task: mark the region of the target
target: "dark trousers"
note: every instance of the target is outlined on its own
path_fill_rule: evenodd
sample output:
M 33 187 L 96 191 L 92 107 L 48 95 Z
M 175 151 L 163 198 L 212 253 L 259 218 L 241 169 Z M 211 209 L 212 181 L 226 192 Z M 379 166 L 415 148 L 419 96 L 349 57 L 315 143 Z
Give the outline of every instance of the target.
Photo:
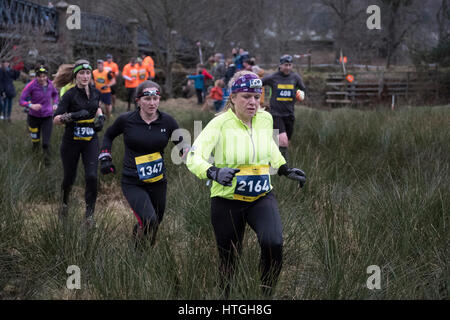
M 152 245 L 155 241 L 158 228 L 163 219 L 166 203 L 167 181 L 163 181 L 154 183 L 150 183 L 146 185 L 135 185 L 122 182 L 122 191 L 138 221 L 138 224 L 133 233 L 137 233 L 137 228 L 141 228 L 144 235 L 150 235 Z
M 76 178 L 79 158 L 81 156 L 85 172 L 85 181 L 86 185 L 85 189 L 86 217 L 92 216 L 94 212 L 97 195 L 97 175 L 98 163 L 99 145 L 97 136 L 95 135 L 91 141 L 69 141 L 63 139 L 60 150 L 64 172 L 64 176 L 62 185 L 63 195 L 63 203 L 68 205 L 69 195 Z
M 198 104 L 203 104 L 203 90 L 201 89 L 196 89 L 196 93 L 198 101 Z
M 28 115 L 27 119 L 28 127 L 32 141 L 34 150 L 38 148 L 41 141 L 42 141 L 42 147 L 46 156 L 49 156 L 50 150 L 50 143 L 53 126 L 53 120 L 52 116 L 43 118 L 36 117 Z
M 135 108 L 137 108 L 137 104 L 135 100 L 136 94 L 136 88 L 126 88 L 127 90 L 127 103 L 128 101 L 127 111 L 130 111 L 130 107 L 133 102 L 135 106 Z
M 2 100 L 2 103 L 0 103 L 1 111 L 1 115 L 4 116 L 5 119 L 10 119 L 12 110 L 12 102 L 13 98 L 9 97 L 1 98 L 0 96 L 0 100 Z
M 217 197 L 212 198 L 211 203 L 211 218 L 219 253 L 220 263 L 220 272 L 222 277 L 222 281 L 230 281 L 234 272 L 236 256 L 241 252 L 245 229 L 247 223 L 256 233 L 261 250 L 260 263 L 261 279 L 263 286 L 263 292 L 270 295 L 272 287 L 275 285 L 282 267 L 282 252 L 283 247 L 282 228 L 278 205 L 272 192 L 267 195 L 251 203 Z M 228 285 L 225 285 L 225 289 L 229 290 Z

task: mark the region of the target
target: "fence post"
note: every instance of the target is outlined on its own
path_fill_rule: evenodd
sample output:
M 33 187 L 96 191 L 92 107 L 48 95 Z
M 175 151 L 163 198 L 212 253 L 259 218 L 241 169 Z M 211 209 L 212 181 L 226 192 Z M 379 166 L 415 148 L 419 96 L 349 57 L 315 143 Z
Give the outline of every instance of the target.
M 437 63 L 435 73 L 436 74 L 434 84 L 436 87 L 436 101 L 439 101 L 440 90 L 440 77 L 439 70 L 439 66 Z
M 134 57 L 137 57 L 139 52 L 138 35 L 138 23 L 139 23 L 137 19 L 128 19 L 127 21 L 128 29 L 130 33 L 132 43 L 131 44 L 129 51 L 130 55 Z
M 312 51 L 310 48 L 307 53 L 309 54 L 308 57 L 308 71 L 311 71 L 312 69 Z
M 69 5 L 64 1 L 59 1 L 56 5 L 57 14 L 57 18 L 58 36 L 57 41 L 58 45 L 62 52 L 64 56 L 64 61 L 72 62 L 73 58 L 73 40 L 71 36 L 70 31 L 67 27 L 66 24 L 67 9 Z
M 410 76 L 410 72 L 407 72 L 407 79 L 406 94 L 406 99 L 410 98 L 409 97 L 409 92 Z

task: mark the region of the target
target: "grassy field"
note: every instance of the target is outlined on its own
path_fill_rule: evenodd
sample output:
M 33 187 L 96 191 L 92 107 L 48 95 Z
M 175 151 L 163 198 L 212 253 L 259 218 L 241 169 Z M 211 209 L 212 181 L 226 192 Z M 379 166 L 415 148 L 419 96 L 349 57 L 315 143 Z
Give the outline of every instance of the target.
M 308 182 L 304 189 L 299 190 L 294 182 L 275 176 L 273 182 L 281 213 L 284 229 L 284 266 L 273 299 L 293 300 L 308 299 L 448 299 L 450 295 L 450 106 L 363 111 L 344 109 L 329 111 L 299 107 L 290 163 L 307 172 Z M 23 115 L 16 106 L 12 124 L 0 123 L 0 299 L 218 299 L 218 259 L 209 214 L 209 188 L 183 167 L 168 162 L 168 186 L 167 209 L 155 247 L 145 252 L 135 252 L 130 232 L 136 220 L 121 193 L 120 174 L 99 178 L 99 193 L 96 212 L 97 230 L 88 232 L 82 228 L 84 183 L 81 163 L 71 203 L 69 222 L 65 227 L 58 222 L 57 215 L 62 171 L 59 150 L 62 128 L 55 128 L 52 140 L 53 152 L 53 167 L 44 169 L 41 155 L 33 155 Z M 248 229 L 246 235 L 242 257 L 232 290 L 231 299 L 261 299 L 258 270 L 259 249 L 254 232 Z M 162 103 L 162 109 L 175 117 L 181 126 L 193 132 L 193 120 L 203 120 L 203 127 L 214 115 L 196 110 L 193 100 L 178 99 Z M 66 289 L 67 267 L 76 264 L 81 270 L 81 290 Z M 381 290 L 369 290 L 366 285 L 369 275 L 366 268 L 375 264 L 381 268 Z M 124 142 L 120 138 L 115 141 L 113 155 L 116 167 L 120 168 Z

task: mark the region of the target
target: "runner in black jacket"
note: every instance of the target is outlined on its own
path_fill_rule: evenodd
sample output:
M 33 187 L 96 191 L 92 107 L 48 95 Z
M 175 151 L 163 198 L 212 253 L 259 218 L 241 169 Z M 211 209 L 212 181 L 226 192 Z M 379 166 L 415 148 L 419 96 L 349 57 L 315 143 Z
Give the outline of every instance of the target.
M 272 92 L 269 112 L 273 115 L 274 129 L 279 129 L 279 148 L 285 159 L 288 160 L 288 152 L 289 142 L 293 134 L 295 120 L 294 107 L 296 100 L 296 92 L 298 88 L 304 92 L 306 88 L 300 75 L 292 71 L 292 56 L 285 55 L 280 58 L 279 71 L 262 79 L 263 85 L 271 87 Z
M 90 83 L 92 75 L 92 68 L 87 60 L 78 60 L 71 71 L 76 82 L 75 86 L 66 92 L 59 103 L 58 107 L 54 114 L 54 124 L 59 125 L 65 125 L 65 130 L 60 149 L 64 172 L 64 177 L 62 185 L 63 194 L 62 205 L 59 213 L 61 219 L 67 215 L 68 207 L 69 195 L 76 178 L 78 162 L 81 155 L 85 171 L 86 191 L 85 189 L 86 212 L 86 223 L 88 227 L 92 227 L 94 223 L 93 217 L 97 195 L 97 176 L 99 144 L 96 132 L 101 130 L 103 126 L 105 118 L 99 105 L 100 97 L 100 92 Z
M 101 153 L 99 157 L 101 164 L 101 173 L 106 174 L 115 172 L 111 154 L 113 140 L 120 134 L 124 134 L 125 152 L 123 161 L 122 184 L 122 190 L 138 221 L 134 228 L 133 233 L 137 244 L 144 236 L 149 238 L 151 246 L 155 243 L 157 229 L 163 218 L 165 208 L 167 183 L 164 162 L 164 150 L 172 136 L 173 132 L 179 127 L 176 121 L 168 114 L 158 111 L 160 96 L 160 87 L 156 82 L 146 81 L 139 85 L 136 91 L 138 108 L 137 110 L 125 113 L 118 117 L 114 124 L 108 128 L 104 136 Z M 181 137 L 177 138 L 175 144 L 181 143 Z

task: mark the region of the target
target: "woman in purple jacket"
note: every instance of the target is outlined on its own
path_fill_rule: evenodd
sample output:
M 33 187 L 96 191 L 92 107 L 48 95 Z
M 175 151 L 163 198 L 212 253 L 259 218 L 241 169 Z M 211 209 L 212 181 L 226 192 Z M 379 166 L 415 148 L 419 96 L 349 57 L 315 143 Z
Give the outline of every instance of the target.
M 46 68 L 42 66 L 36 71 L 36 78 L 29 83 L 24 89 L 20 98 L 20 105 L 26 108 L 28 115 L 27 121 L 33 145 L 33 150 L 38 151 L 42 135 L 42 146 L 44 153 L 44 166 L 50 166 L 50 142 L 53 124 L 53 112 L 56 110 L 58 102 L 58 93 L 53 85 L 51 80 L 48 79 L 48 72 Z

